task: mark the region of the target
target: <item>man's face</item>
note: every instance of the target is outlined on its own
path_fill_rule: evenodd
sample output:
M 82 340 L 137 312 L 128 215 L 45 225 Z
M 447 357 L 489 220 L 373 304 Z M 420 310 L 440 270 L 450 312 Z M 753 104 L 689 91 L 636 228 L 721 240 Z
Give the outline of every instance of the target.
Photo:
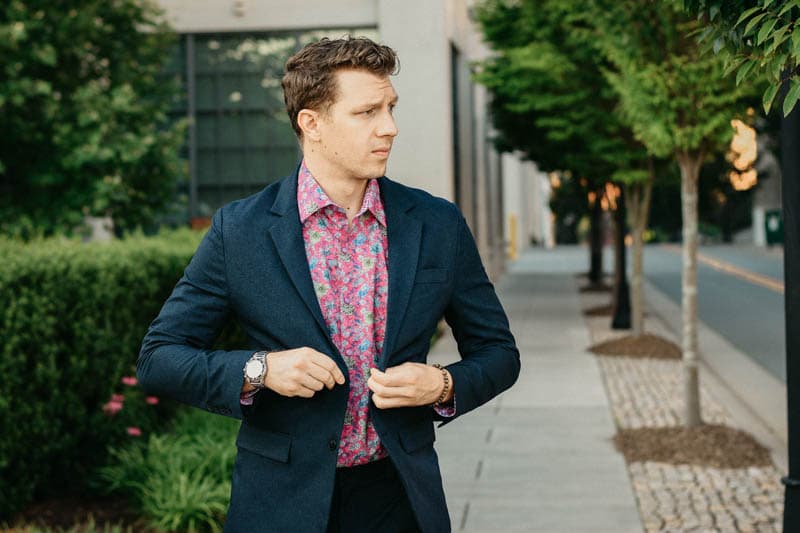
M 367 179 L 384 176 L 389 155 L 393 141 L 398 132 L 392 113 L 398 97 L 388 76 L 379 76 L 363 70 L 338 70 L 335 75 L 338 84 L 337 99 L 326 112 L 321 113 L 319 122 L 320 142 L 313 147 L 325 161 L 329 172 L 345 179 Z

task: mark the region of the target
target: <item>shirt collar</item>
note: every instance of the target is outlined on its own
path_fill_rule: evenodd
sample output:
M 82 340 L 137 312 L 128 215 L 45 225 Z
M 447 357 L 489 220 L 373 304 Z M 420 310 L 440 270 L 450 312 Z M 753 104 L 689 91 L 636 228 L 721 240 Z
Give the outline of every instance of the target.
M 336 205 L 324 191 L 306 166 L 305 160 L 303 160 L 298 174 L 297 201 L 301 224 L 305 222 L 309 217 L 318 211 L 330 205 Z M 376 179 L 369 179 L 361 207 L 356 217 L 367 211 L 371 212 L 381 225 L 386 226 L 385 213 L 380 195 L 380 188 Z

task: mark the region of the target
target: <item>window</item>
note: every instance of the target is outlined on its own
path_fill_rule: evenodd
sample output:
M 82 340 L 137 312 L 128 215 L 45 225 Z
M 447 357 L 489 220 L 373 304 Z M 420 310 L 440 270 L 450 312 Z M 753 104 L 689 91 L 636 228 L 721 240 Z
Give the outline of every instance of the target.
M 207 217 L 227 202 L 250 195 L 294 170 L 300 159 L 300 149 L 286 113 L 280 81 L 285 61 L 302 46 L 326 36 L 336 38 L 348 34 L 378 39 L 375 28 L 255 33 L 183 34 L 169 71 L 180 76 L 186 97 L 177 102 L 173 110 L 174 117 L 194 116 L 195 123 L 189 127 L 186 155 L 189 162 L 189 218 Z

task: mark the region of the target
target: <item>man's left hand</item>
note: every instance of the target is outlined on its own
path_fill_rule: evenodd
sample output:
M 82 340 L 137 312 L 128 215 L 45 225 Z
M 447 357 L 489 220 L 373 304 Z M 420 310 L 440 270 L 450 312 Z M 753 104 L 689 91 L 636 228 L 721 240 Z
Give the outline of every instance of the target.
M 377 408 L 381 409 L 410 406 L 431 405 L 439 399 L 444 387 L 444 381 L 441 371 L 435 367 L 419 363 L 407 362 L 398 366 L 392 367 L 383 372 L 376 368 L 372 368 L 367 385 L 373 393 L 372 399 Z

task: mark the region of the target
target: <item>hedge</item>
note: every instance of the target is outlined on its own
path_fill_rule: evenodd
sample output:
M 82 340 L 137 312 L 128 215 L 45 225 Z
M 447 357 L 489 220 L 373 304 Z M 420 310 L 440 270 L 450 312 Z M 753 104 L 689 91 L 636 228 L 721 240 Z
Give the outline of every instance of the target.
M 90 472 L 104 460 L 109 446 L 120 440 L 119 422 L 111 416 L 107 405 L 112 394 L 122 392 L 121 378 L 133 374 L 139 347 L 147 328 L 179 278 L 203 235 L 186 229 L 151 237 L 135 236 L 122 241 L 84 244 L 74 241 L 50 239 L 25 244 L 0 239 L 0 429 L 0 518 L 7 517 L 33 499 L 59 493 L 69 488 L 80 489 Z M 143 424 L 153 424 L 153 417 L 167 416 L 169 402 L 161 402 L 153 412 L 138 409 Z

